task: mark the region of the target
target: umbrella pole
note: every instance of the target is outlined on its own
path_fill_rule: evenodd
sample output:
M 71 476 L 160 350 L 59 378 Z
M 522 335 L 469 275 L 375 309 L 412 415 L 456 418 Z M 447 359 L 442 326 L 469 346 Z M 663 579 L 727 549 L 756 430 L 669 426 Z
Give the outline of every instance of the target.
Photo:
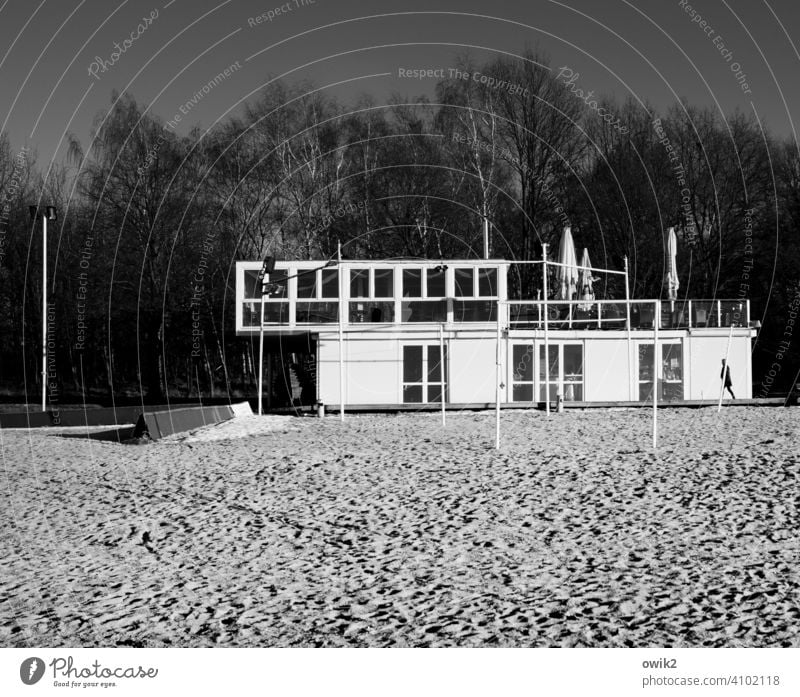
M 545 399 L 546 413 L 549 417 L 550 411 L 549 388 L 549 324 L 548 301 L 547 272 L 547 244 L 543 242 L 542 246 L 544 263 L 542 264 L 543 272 L 544 316 L 545 314 L 544 333 L 545 357 Z

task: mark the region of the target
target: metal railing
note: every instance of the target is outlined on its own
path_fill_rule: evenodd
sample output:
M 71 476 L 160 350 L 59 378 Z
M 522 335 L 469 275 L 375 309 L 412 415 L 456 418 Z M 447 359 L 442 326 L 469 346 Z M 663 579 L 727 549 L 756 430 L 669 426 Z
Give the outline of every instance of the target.
M 508 301 L 508 327 L 513 330 L 526 329 L 545 329 L 545 305 L 548 313 L 547 322 L 548 328 L 554 330 L 572 329 L 583 330 L 652 330 L 657 321 L 659 329 L 688 329 L 750 326 L 750 315 L 749 300 L 709 300 L 661 301 L 656 307 L 653 300 L 640 300 L 546 301 Z
M 534 300 L 515 300 L 502 302 L 501 322 L 512 330 L 531 329 L 542 330 L 545 326 L 545 305 L 548 313 L 548 328 L 552 330 L 652 330 L 656 322 L 661 330 L 742 327 L 751 327 L 749 300 L 701 300 L 673 301 L 635 300 L 550 301 Z M 343 318 L 345 324 L 375 323 L 401 325 L 408 323 L 452 324 L 495 323 L 497 299 L 464 302 L 460 300 L 404 301 L 351 300 L 346 303 Z M 336 299 L 325 301 L 282 301 L 268 300 L 265 304 L 265 325 L 287 326 L 337 323 L 340 304 Z M 259 324 L 261 300 L 249 299 L 243 302 L 241 326 L 257 328 Z

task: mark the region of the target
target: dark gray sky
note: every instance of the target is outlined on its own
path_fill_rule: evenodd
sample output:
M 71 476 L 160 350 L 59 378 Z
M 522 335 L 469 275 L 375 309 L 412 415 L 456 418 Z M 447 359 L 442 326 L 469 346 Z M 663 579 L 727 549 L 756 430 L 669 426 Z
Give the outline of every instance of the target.
M 797 78 L 800 67 L 800 3 L 796 0 L 696 0 L 689 5 L 678 0 L 493 0 L 381 0 L 373 2 L 349 0 L 85 0 L 0 0 L 0 128 L 8 132 L 15 149 L 27 144 L 38 149 L 40 166 L 64 154 L 64 132 L 73 131 L 87 148 L 96 114 L 110 106 L 112 90 L 126 91 L 166 120 L 221 71 L 238 61 L 241 68 L 192 106 L 176 129 L 181 134 L 197 123 L 206 128 L 230 111 L 237 112 L 273 76 L 311 80 L 319 86 L 345 82 L 329 89 L 344 100 L 365 92 L 382 103 L 395 91 L 408 96 L 433 95 L 436 78 L 416 80 L 398 78 L 398 68 L 448 69 L 458 53 L 469 50 L 478 62 L 500 53 L 517 55 L 529 44 L 549 52 L 553 67 L 568 66 L 580 75 L 579 87 L 623 98 L 630 93 L 662 109 L 679 97 L 729 113 L 736 108 L 755 113 L 778 135 L 795 137 L 800 128 L 800 95 Z M 114 60 L 115 44 L 138 34 L 141 23 L 145 30 Z M 708 25 L 694 22 L 688 8 L 693 9 Z M 282 7 L 271 19 L 255 20 Z M 750 94 L 739 84 L 744 74 Z M 142 17 L 154 17 L 146 27 Z M 94 61 L 96 78 L 89 74 Z M 722 48 L 733 53 L 727 60 Z

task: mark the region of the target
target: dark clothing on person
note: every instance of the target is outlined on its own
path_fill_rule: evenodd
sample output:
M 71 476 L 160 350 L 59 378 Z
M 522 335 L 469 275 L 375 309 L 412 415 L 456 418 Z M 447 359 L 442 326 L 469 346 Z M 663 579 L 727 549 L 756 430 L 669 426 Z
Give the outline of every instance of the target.
M 730 369 L 728 365 L 723 365 L 720 375 L 720 379 L 724 379 L 724 388 L 727 389 L 733 399 L 736 399 L 732 389 L 732 381 L 730 375 Z

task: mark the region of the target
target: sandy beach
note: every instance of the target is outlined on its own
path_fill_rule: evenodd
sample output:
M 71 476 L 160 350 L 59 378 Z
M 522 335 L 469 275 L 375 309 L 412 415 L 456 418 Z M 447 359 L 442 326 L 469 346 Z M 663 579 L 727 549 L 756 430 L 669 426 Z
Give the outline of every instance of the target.
M 646 409 L 503 413 L 503 448 L 494 451 L 494 413 L 449 413 L 446 429 L 436 413 L 315 418 L 243 416 L 223 424 L 145 445 L 120 445 L 32 431 L 0 431 L 4 479 L 0 499 L 0 646 L 85 646 L 800 646 L 800 497 L 796 407 L 660 410 L 660 446 L 656 455 L 650 448 L 651 412 Z

